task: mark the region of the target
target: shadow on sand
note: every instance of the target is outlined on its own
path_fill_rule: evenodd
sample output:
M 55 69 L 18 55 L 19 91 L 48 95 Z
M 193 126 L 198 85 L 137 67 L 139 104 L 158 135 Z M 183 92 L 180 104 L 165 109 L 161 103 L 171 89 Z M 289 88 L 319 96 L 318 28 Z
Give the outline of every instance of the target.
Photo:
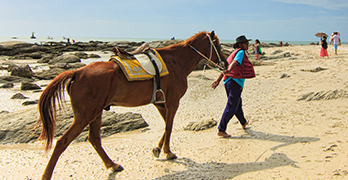
M 186 166 L 187 170 L 183 171 L 174 172 L 170 174 L 155 178 L 156 180 L 177 179 L 230 179 L 245 173 L 257 171 L 291 165 L 289 166 L 297 167 L 296 162 L 288 158 L 285 154 L 281 153 L 274 153 L 263 162 L 232 163 L 231 164 L 215 162 L 197 163 L 187 158 L 180 158 L 171 162 L 176 163 Z
M 260 140 L 269 141 L 279 142 L 283 144 L 281 144 L 270 148 L 265 151 L 257 158 L 255 162 L 239 163 L 234 163 L 230 164 L 215 162 L 197 163 L 187 158 L 183 158 L 175 160 L 172 162 L 184 165 L 188 170 L 176 172 L 156 178 L 157 180 L 166 179 L 187 179 L 185 178 L 194 179 L 230 179 L 242 174 L 250 172 L 259 171 L 289 165 L 293 167 L 298 168 L 295 161 L 288 158 L 286 154 L 282 153 L 273 153 L 270 157 L 266 158 L 264 162 L 257 162 L 260 157 L 268 150 L 272 150 L 274 151 L 279 148 L 293 144 L 300 143 L 306 143 L 318 141 L 321 139 L 313 137 L 299 137 L 280 135 L 271 134 L 267 134 L 263 132 L 258 131 L 254 131 L 250 129 L 246 129 L 245 131 L 247 134 L 240 137 L 232 137 L 228 139 L 256 139 Z
M 292 144 L 301 143 L 306 143 L 318 141 L 320 140 L 320 138 L 310 137 L 299 137 L 280 135 L 272 134 L 268 134 L 263 132 L 257 131 L 255 131 L 251 129 L 246 129 L 245 131 L 247 134 L 240 137 L 230 137 L 230 139 L 253 139 L 277 142 L 284 143 L 270 148 L 270 150 L 274 150 L 273 151 L 281 147 L 287 146 Z
M 175 160 L 171 160 L 170 162 L 176 163 L 184 166 L 188 169 L 184 171 L 174 171 L 170 174 L 155 178 L 156 180 L 177 179 L 231 179 L 237 176 L 245 173 L 258 171 L 280 167 L 289 165 L 298 169 L 297 162 L 292 160 L 288 158 L 286 154 L 282 153 L 274 153 L 263 161 L 261 162 L 257 162 L 259 159 L 266 151 L 271 150 L 275 151 L 276 149 L 293 144 L 300 143 L 307 143 L 321 140 L 319 138 L 311 137 L 298 137 L 281 135 L 271 134 L 267 134 L 263 132 L 258 131 L 254 131 L 250 129 L 246 129 L 245 132 L 248 133 L 239 137 L 231 137 L 226 139 L 254 139 L 268 141 L 280 142 L 281 144 L 270 148 L 264 151 L 254 162 L 238 163 L 232 163 L 230 164 L 217 162 L 213 162 L 198 163 L 188 158 L 179 158 Z M 115 179 L 116 174 L 109 175 L 109 179 Z

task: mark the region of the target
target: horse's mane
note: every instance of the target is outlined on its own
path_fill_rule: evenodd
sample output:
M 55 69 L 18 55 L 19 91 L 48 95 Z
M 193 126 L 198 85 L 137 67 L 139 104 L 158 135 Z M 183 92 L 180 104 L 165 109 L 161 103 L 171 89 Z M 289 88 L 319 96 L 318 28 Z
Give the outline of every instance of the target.
M 193 36 L 186 40 L 182 42 L 168 46 L 163 48 L 164 49 L 168 49 L 178 47 L 186 47 L 190 45 L 193 41 L 199 38 L 201 38 L 205 36 L 206 36 L 207 32 L 206 31 L 202 31 L 198 33 L 197 33 Z

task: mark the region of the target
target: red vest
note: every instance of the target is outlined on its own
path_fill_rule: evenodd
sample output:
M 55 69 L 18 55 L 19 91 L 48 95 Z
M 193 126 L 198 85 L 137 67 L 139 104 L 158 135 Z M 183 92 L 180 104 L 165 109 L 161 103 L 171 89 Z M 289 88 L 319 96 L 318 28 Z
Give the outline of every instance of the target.
M 245 52 L 244 55 L 243 60 L 241 65 L 237 65 L 237 66 L 233 68 L 231 72 L 225 75 L 224 76 L 224 80 L 230 77 L 237 79 L 241 79 L 254 78 L 255 76 L 255 74 L 253 66 L 251 62 L 249 61 L 247 56 Z M 235 57 L 236 53 L 240 50 L 242 49 L 238 48 L 229 56 L 227 60 L 228 64 L 231 64 Z

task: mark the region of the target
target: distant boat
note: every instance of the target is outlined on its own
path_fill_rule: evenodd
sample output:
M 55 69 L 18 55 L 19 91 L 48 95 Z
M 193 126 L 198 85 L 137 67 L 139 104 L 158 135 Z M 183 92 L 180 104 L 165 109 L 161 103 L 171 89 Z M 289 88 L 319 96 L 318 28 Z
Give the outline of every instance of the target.
M 34 32 L 32 32 L 32 36 L 29 38 L 34 39 L 36 39 L 35 35 L 34 37 Z
M 11 39 L 19 39 L 16 37 L 11 37 Z

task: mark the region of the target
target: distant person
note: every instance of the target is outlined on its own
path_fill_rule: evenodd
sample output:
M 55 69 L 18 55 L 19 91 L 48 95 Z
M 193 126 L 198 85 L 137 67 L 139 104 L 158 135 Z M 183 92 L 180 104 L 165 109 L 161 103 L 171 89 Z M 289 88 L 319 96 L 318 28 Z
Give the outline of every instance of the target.
M 34 34 L 34 32 L 32 32 L 32 36 L 29 38 L 33 39 L 37 39 L 36 38 Z
M 255 45 L 255 52 L 256 58 L 259 62 L 260 60 L 260 54 L 262 53 L 261 48 L 261 44 L 259 40 L 257 38 L 255 41 L 254 47 Z
M 331 38 L 329 39 L 331 39 L 331 43 L 333 43 L 335 51 L 335 55 L 337 55 L 337 51 L 338 45 L 341 45 L 341 41 L 340 36 L 338 32 L 334 32 Z
M 171 40 L 175 40 L 175 37 L 172 37 Z
M 279 45 L 282 46 L 283 46 L 283 45 L 282 41 L 279 41 Z
M 248 50 L 249 44 L 250 39 L 248 39 L 243 35 L 236 38 L 236 42 L 233 46 L 235 49 L 233 53 L 229 56 L 227 60 L 228 64 L 228 68 L 211 84 L 212 88 L 215 89 L 219 84 L 222 78 L 224 78 L 224 83 L 228 101 L 222 116 L 218 127 L 218 131 L 217 135 L 226 138 L 232 136 L 226 132 L 227 125 L 231 118 L 235 115 L 241 124 L 243 129 L 245 129 L 249 122 L 245 119 L 242 107 L 242 101 L 241 94 L 243 90 L 245 78 L 251 78 L 255 77 L 255 74 L 252 63 L 248 59 L 246 52 Z
M 328 38 L 325 36 L 324 35 L 322 39 L 321 37 L 321 45 L 322 47 L 320 53 L 320 57 L 324 57 L 323 58 L 327 56 L 328 58 L 329 56 L 328 57 L 327 47 L 328 47 L 326 39 Z

